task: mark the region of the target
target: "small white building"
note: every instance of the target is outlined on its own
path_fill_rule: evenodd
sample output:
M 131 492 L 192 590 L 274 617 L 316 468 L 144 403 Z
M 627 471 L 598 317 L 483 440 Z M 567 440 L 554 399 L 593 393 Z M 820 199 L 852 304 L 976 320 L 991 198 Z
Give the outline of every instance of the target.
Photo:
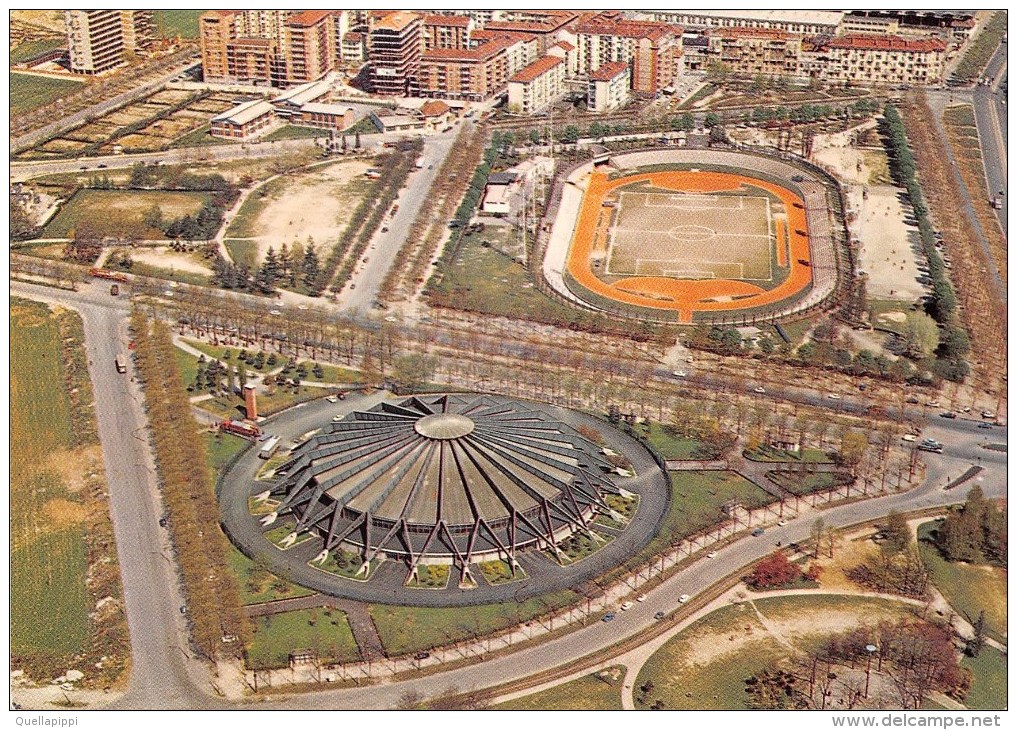
M 257 99 L 243 103 L 212 118 L 210 124 L 210 132 L 211 136 L 229 139 L 244 140 L 259 136 L 281 124 L 274 105 L 268 101 Z
M 595 71 L 591 72 L 588 82 L 587 93 L 588 110 L 595 112 L 606 112 L 617 108 L 625 104 L 629 97 L 631 71 L 628 63 L 618 61 L 604 64 Z
M 481 208 L 484 213 L 499 215 L 506 215 L 511 212 L 509 201 L 512 186 L 516 183 L 518 178 L 516 174 L 503 172 L 489 175 Z

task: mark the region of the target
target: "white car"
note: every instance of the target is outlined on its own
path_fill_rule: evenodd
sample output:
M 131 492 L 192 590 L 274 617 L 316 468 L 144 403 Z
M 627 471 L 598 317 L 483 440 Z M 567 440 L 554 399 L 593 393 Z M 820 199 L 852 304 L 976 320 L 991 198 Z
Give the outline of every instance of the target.
M 765 394 L 765 390 L 762 386 L 758 386 L 753 389 L 753 392 L 760 394 Z
M 625 601 L 627 602 L 622 603 L 620 607 L 621 611 L 626 611 L 630 609 L 635 605 L 634 602 L 630 601 Z
M 831 400 L 840 400 L 841 398 L 840 394 L 834 393 L 828 393 L 826 397 Z
M 913 434 L 906 434 L 902 436 L 902 440 L 906 442 L 914 442 L 917 440 L 917 436 Z
M 335 396 L 329 396 L 327 397 L 326 398 L 327 402 L 332 403 L 337 403 L 339 399 Z
M 713 559 L 719 554 L 715 551 L 711 551 L 705 556 L 709 559 Z
M 996 417 L 995 412 L 986 410 L 981 412 L 981 417 L 987 419 L 995 419 Z
M 683 378 L 687 377 L 687 372 L 683 370 L 677 370 L 672 373 L 673 377 Z
M 334 422 L 339 422 L 343 420 L 343 416 L 341 415 L 337 415 L 332 418 L 333 423 Z
M 681 594 L 678 599 L 678 604 L 683 604 L 689 601 L 691 597 L 689 594 Z
M 940 402 L 937 400 L 933 400 L 928 402 L 927 402 L 926 406 L 935 408 L 940 406 Z
M 276 316 L 280 316 L 282 313 L 279 309 L 277 309 L 270 310 L 269 314 Z
M 784 520 L 779 520 L 776 524 L 781 527 L 786 526 L 787 522 Z
M 636 601 L 641 603 L 642 602 L 646 601 L 648 597 L 646 594 L 640 594 L 636 599 Z

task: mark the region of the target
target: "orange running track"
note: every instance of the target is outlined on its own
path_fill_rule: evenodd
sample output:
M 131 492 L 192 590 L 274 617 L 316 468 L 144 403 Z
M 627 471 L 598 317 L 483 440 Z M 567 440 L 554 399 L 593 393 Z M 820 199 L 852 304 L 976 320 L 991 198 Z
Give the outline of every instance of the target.
M 578 282 L 591 291 L 618 302 L 655 309 L 677 311 L 682 322 L 691 323 L 694 311 L 734 311 L 776 303 L 805 290 L 812 282 L 806 218 L 802 199 L 783 187 L 761 180 L 731 173 L 676 171 L 653 172 L 632 175 L 609 181 L 606 174 L 594 170 L 584 195 L 567 262 L 567 270 Z M 788 235 L 790 240 L 791 270 L 786 280 L 770 291 L 744 281 L 726 279 L 682 280 L 665 277 L 630 277 L 611 284 L 601 281 L 592 271 L 590 258 L 598 231 L 597 225 L 605 197 L 618 187 L 646 181 L 657 187 L 676 191 L 705 193 L 737 190 L 746 184 L 763 189 L 781 198 L 786 210 Z M 724 301 L 707 301 L 719 297 L 731 297 L 736 299 Z M 778 252 L 782 246 L 778 237 Z

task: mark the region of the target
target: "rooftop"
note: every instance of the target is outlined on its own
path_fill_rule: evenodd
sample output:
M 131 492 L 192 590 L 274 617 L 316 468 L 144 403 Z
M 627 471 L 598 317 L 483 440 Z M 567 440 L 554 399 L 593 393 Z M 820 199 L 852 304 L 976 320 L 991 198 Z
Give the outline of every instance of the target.
M 450 111 L 451 107 L 443 101 L 439 100 L 430 100 L 421 105 L 420 111 L 425 117 L 432 116 L 440 116 Z
M 521 69 L 509 79 L 510 82 L 521 83 L 530 83 L 542 75 L 560 64 L 564 63 L 562 58 L 555 56 L 545 56 Z
M 475 62 L 487 60 L 516 42 L 515 39 L 501 35 L 497 35 L 490 40 L 476 47 L 467 49 L 433 49 L 421 54 L 421 61 L 456 61 Z
M 833 48 L 895 51 L 914 52 L 925 52 L 946 51 L 946 43 L 939 39 L 912 39 L 892 36 L 850 35 L 830 39 L 826 45 Z
M 651 14 L 657 17 L 668 16 L 697 17 L 722 19 L 749 20 L 757 22 L 770 22 L 786 24 L 804 24 L 836 26 L 840 23 L 845 13 L 841 11 L 807 10 L 746 10 L 694 10 L 654 11 Z
M 754 38 L 781 40 L 793 37 L 788 32 L 774 28 L 757 28 L 740 26 L 732 27 L 719 28 L 712 31 L 710 35 L 722 37 L 743 38 Z
M 210 121 L 227 121 L 238 125 L 242 125 L 269 113 L 274 113 L 275 109 L 272 104 L 267 101 L 260 99 L 255 99 L 241 104 L 220 114 L 213 117 Z
M 629 63 L 619 61 L 617 62 L 612 62 L 601 65 L 597 70 L 590 73 L 590 80 L 597 81 L 609 81 L 620 75 L 629 71 Z
M 408 11 L 391 11 L 375 21 L 372 28 L 373 30 L 402 31 L 414 21 L 420 18 L 419 14 Z
M 680 34 L 682 30 L 662 22 L 616 19 L 610 16 L 598 15 L 587 21 L 581 23 L 576 26 L 576 33 L 591 35 L 610 35 L 634 38 L 648 38 L 652 40 L 656 40 L 669 34 Z
M 298 27 L 310 27 L 317 24 L 334 13 L 332 10 L 305 10 L 290 17 L 287 21 L 287 25 Z
M 471 19 L 467 16 L 428 14 L 423 17 L 423 25 L 436 25 L 460 27 L 468 27 Z

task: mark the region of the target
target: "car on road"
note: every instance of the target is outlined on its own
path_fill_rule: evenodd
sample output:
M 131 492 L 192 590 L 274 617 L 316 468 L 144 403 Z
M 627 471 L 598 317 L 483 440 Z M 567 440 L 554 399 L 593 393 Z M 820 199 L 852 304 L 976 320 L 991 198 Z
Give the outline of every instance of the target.
M 657 611 L 654 615 L 654 619 L 659 621 L 664 619 L 666 615 L 663 611 Z
M 917 440 L 917 436 L 913 434 L 905 434 L 901 437 L 903 441 L 908 442 L 913 442 Z
M 840 400 L 841 398 L 840 394 L 834 393 L 829 393 L 826 397 L 830 400 Z
M 641 603 L 647 600 L 648 596 L 645 594 L 639 594 L 641 595 L 637 596 L 636 601 Z
M 681 594 L 678 599 L 678 604 L 683 604 L 689 601 L 691 597 L 689 594 Z
M 995 412 L 986 410 L 981 412 L 980 417 L 987 419 L 995 419 L 996 415 Z
M 338 402 L 338 397 L 333 395 L 334 396 L 330 396 L 326 397 L 326 401 L 330 403 L 334 403 Z
M 269 313 L 274 316 L 279 316 L 283 313 L 278 309 L 274 309 L 269 311 Z
M 757 537 L 763 535 L 765 531 L 763 528 L 757 528 L 752 531 L 751 535 L 755 537 Z
M 159 527 L 166 527 L 168 523 L 167 517 L 163 517 L 158 520 Z
M 937 400 L 933 400 L 926 403 L 927 407 L 938 407 L 941 403 Z
M 334 422 L 338 422 L 342 421 L 343 417 L 342 415 L 337 415 L 332 418 L 333 423 Z
M 426 659 L 430 657 L 430 653 L 426 651 L 420 651 L 414 654 L 414 660 L 422 660 Z
M 673 377 L 683 378 L 687 377 L 687 372 L 683 370 L 677 370 L 672 373 Z
M 946 411 L 939 414 L 941 418 L 952 419 L 957 419 L 957 414 L 950 411 Z
M 762 394 L 765 394 L 765 390 L 762 386 L 758 386 L 753 389 L 754 394 L 755 393 Z
M 981 422 L 978 424 L 978 428 L 983 429 L 992 429 L 993 427 L 994 426 L 990 423 L 986 422 Z
M 617 615 L 613 612 L 608 612 L 603 616 L 602 621 L 605 622 L 609 622 L 614 620 L 616 616 Z
M 182 615 L 186 615 L 187 614 L 187 610 L 186 606 L 179 606 L 179 611 Z
M 787 522 L 785 520 L 781 519 L 776 524 L 781 527 L 786 526 Z
M 627 601 L 622 603 L 620 607 L 621 611 L 626 611 L 634 607 L 635 603 L 632 601 Z
M 712 551 L 708 553 L 707 553 L 706 557 L 709 559 L 715 559 L 718 553 L 716 551 Z

